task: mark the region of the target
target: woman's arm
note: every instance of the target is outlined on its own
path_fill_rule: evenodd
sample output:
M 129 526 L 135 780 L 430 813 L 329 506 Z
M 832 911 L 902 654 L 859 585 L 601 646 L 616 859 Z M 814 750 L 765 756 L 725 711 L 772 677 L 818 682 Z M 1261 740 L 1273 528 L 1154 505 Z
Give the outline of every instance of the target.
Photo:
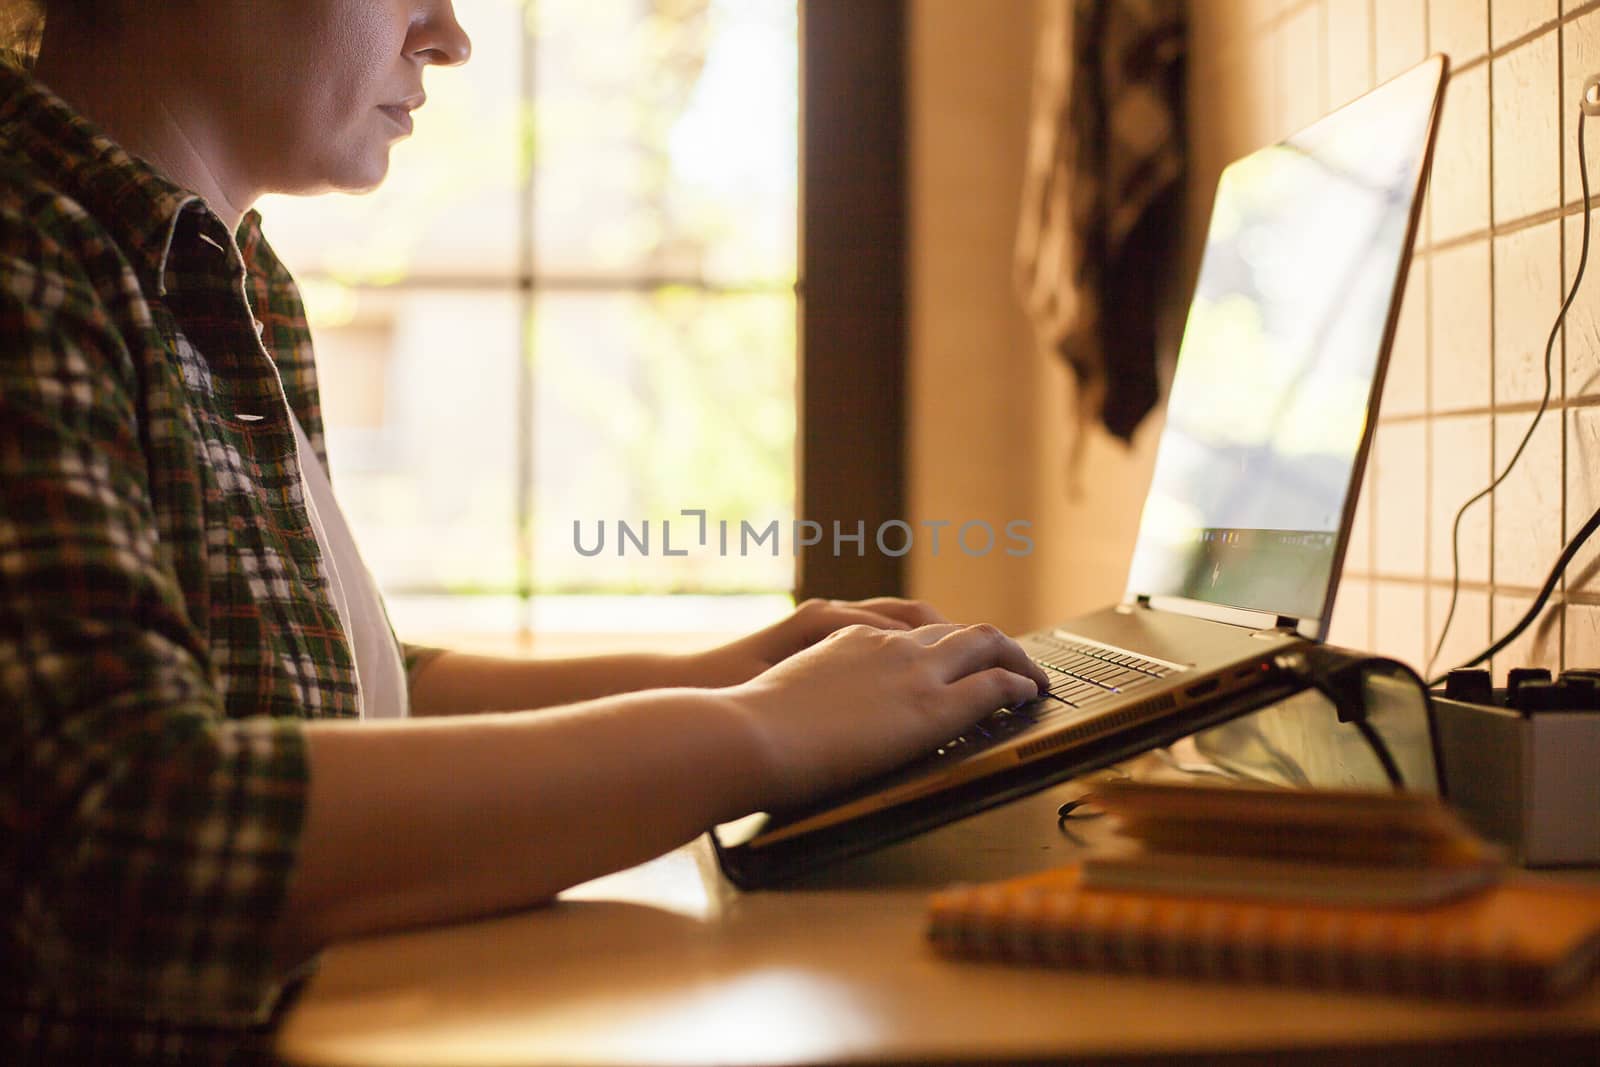
M 411 673 L 409 694 L 412 717 L 460 716 L 492 712 L 540 709 L 648 689 L 713 685 L 700 669 L 697 657 L 687 654 L 628 653 L 556 659 L 540 659 L 481 655 L 447 649 L 432 656 Z
M 731 643 L 696 654 L 623 654 L 561 659 L 536 659 L 484 656 L 452 651 L 433 654 L 413 670 L 410 684 L 410 703 L 413 716 L 434 716 L 542 708 L 646 689 L 673 687 L 720 687 L 740 684 L 843 627 L 858 624 L 894 630 L 947 621 L 936 610 L 918 601 L 884 597 L 852 602 L 818 599 L 806 600 L 787 618 Z
M 841 630 L 748 683 L 723 689 L 682 689 L 617 696 L 539 713 L 514 712 L 429 721 L 306 724 L 312 784 L 304 835 L 283 924 L 284 950 L 296 957 L 335 939 L 392 927 L 459 919 L 543 901 L 570 885 L 628 866 L 675 847 L 719 822 L 757 810 L 793 806 L 925 752 L 993 709 L 1033 698 L 1045 681 L 1020 648 L 992 627 L 939 624 L 898 632 L 858 625 Z

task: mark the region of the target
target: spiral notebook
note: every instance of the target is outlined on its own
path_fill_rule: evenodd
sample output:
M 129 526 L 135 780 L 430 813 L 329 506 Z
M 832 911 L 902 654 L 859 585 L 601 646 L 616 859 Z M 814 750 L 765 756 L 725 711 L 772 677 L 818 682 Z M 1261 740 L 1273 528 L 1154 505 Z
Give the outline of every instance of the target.
M 951 956 L 1122 972 L 1359 989 L 1468 999 L 1545 1000 L 1575 993 L 1593 978 L 1600 960 L 1600 889 L 1516 876 L 1484 891 L 1429 908 L 1331 906 L 1202 895 L 1095 890 L 1082 885 L 1080 868 L 1075 866 L 1003 882 L 949 889 L 930 897 L 927 934 L 937 951 Z
M 1592 977 L 1600 960 L 1600 886 L 1568 884 L 1508 873 L 1495 849 L 1479 840 L 1436 796 L 1310 790 L 1250 789 L 1120 782 L 1101 788 L 1095 801 L 1116 819 L 1121 840 L 1077 864 L 1041 874 L 936 893 L 929 901 L 928 937 L 945 954 L 1085 968 L 1477 998 L 1535 1000 L 1570 994 Z

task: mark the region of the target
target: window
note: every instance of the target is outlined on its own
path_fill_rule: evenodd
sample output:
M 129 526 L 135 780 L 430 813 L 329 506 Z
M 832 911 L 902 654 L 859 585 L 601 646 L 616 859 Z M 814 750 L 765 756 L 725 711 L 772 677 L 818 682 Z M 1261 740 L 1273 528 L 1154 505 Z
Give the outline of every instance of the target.
M 716 521 L 786 527 L 794 518 L 798 42 L 796 0 L 455 0 L 475 50 L 466 67 L 429 71 L 415 135 L 394 148 L 387 182 L 372 195 L 265 199 L 261 206 L 266 234 L 301 282 L 319 351 L 333 475 L 341 501 L 403 634 L 594 628 L 624 617 L 648 629 L 696 629 L 695 611 L 715 611 L 700 628 L 743 631 L 785 610 L 794 575 L 790 550 L 719 551 Z M 675 550 L 697 529 L 682 509 L 705 509 L 714 535 L 687 555 L 666 555 L 661 523 L 671 521 Z M 658 609 L 632 601 L 624 614 L 601 597 L 625 594 L 699 594 Z M 618 521 L 650 534 L 647 550 L 619 538 Z

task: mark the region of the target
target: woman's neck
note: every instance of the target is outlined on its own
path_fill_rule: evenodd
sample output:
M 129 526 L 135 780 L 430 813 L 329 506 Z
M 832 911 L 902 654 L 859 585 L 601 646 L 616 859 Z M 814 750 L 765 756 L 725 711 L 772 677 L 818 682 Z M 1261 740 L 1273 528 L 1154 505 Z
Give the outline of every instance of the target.
M 177 81 L 180 65 L 171 54 L 135 39 L 132 26 L 115 42 L 104 43 L 73 36 L 68 28 L 53 36 L 48 23 L 33 71 L 35 77 L 96 124 L 130 153 L 143 159 L 175 183 L 200 195 L 233 233 L 259 194 L 230 167 L 222 120 L 206 113 L 193 91 L 180 91 Z

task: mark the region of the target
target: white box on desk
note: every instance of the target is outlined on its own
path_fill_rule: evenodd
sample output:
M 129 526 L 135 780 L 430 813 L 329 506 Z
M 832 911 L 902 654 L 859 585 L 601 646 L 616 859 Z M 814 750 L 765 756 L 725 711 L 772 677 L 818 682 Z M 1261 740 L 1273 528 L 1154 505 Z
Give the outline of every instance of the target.
M 1458 701 L 1434 695 L 1432 703 L 1445 796 L 1482 835 L 1509 848 L 1514 859 L 1527 866 L 1600 866 L 1600 711 L 1524 711 Z

